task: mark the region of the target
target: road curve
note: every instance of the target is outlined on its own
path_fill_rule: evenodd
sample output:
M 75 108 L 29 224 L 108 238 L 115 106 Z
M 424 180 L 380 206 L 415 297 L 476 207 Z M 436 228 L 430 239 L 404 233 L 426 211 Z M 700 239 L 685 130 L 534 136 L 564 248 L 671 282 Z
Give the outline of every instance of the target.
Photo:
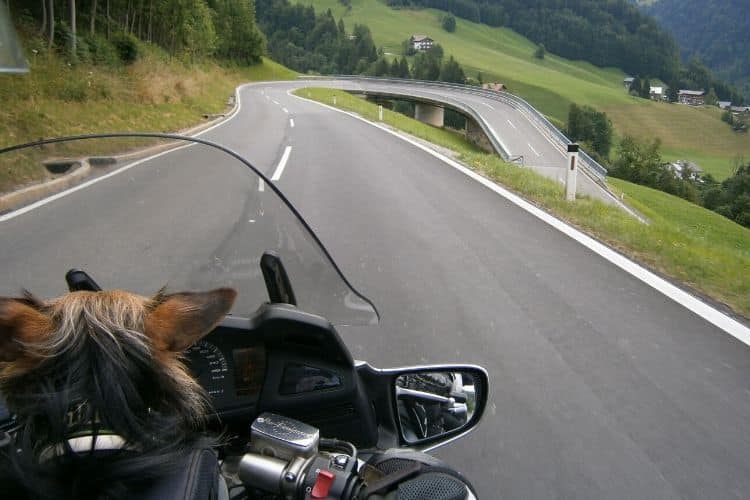
M 564 184 L 567 164 L 567 151 L 552 135 L 549 130 L 537 123 L 527 112 L 512 105 L 498 93 L 495 97 L 491 93 L 467 88 L 438 86 L 438 83 L 369 78 L 322 78 L 306 81 L 305 85 L 329 87 L 392 96 L 402 96 L 451 105 L 459 109 L 468 108 L 484 122 L 486 133 L 494 137 L 500 148 L 511 158 L 521 158 L 524 165 L 547 177 Z M 638 216 L 610 192 L 596 176 L 581 170 L 578 176 L 578 192 L 620 207 L 632 215 Z
M 232 119 L 202 136 L 235 149 L 272 177 L 286 154 L 283 171 L 276 182 L 310 223 L 353 284 L 377 305 L 383 319 L 378 327 L 349 327 L 340 332 L 356 357 L 383 366 L 459 361 L 482 364 L 490 373 L 492 390 L 486 419 L 474 433 L 438 453 L 467 474 L 483 498 L 551 499 L 556 498 L 667 498 L 716 499 L 746 498 L 750 488 L 750 348 L 503 198 L 421 150 L 366 123 L 287 93 L 301 82 L 247 85 L 241 92 L 242 109 Z M 61 292 L 63 272 L 73 264 L 93 271 L 107 286 L 136 281 L 156 270 L 199 280 L 193 259 L 232 236 L 242 189 L 221 183 L 197 155 L 180 157 L 188 177 L 169 175 L 161 163 L 142 165 L 0 224 L 0 294 L 16 293 L 23 285 L 43 296 Z M 136 245 L 122 234 L 154 234 L 147 248 Z M 138 217 L 124 217 L 116 208 L 135 204 Z M 180 211 L 191 222 L 181 226 Z M 181 208 L 167 211 L 167 202 Z M 119 272 L 105 270 L 118 264 Z

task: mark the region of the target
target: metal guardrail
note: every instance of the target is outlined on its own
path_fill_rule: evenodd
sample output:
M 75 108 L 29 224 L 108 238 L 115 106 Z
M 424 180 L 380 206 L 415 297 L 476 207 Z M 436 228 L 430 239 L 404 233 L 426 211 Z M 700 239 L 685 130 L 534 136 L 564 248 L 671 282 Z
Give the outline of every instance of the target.
M 332 75 L 328 76 L 316 77 L 322 79 L 343 79 L 355 81 L 367 81 L 411 85 L 416 85 L 447 88 L 488 98 L 505 103 L 522 112 L 536 128 L 554 142 L 564 151 L 572 141 L 568 138 L 542 114 L 529 103 L 522 98 L 508 92 L 490 90 L 468 85 L 442 82 L 395 78 L 370 77 L 355 75 Z M 579 154 L 579 165 L 585 170 L 599 180 L 604 180 L 607 175 L 607 169 L 582 150 Z M 507 160 L 510 156 L 509 152 L 491 132 L 487 134 L 491 139 L 503 158 Z M 473 109 L 462 106 L 458 109 L 462 111 L 471 110 L 470 114 L 487 133 L 489 129 L 478 114 Z M 457 107 L 455 102 L 444 102 L 452 106 Z M 309 76 L 299 78 L 310 78 Z

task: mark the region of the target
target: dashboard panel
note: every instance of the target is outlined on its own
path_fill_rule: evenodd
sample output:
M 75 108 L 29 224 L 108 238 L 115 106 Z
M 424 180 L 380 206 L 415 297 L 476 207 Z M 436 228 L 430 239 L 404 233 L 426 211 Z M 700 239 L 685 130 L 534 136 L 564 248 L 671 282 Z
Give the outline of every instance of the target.
M 184 352 L 184 360 L 189 370 L 209 395 L 216 419 L 223 425 L 245 430 L 254 417 L 264 411 L 272 411 L 302 420 L 321 429 L 321 433 L 361 442 L 363 437 L 368 441 L 376 439 L 375 418 L 372 407 L 359 383 L 353 359 L 333 327 L 323 318 L 305 313 L 293 307 L 276 304 L 263 307 L 251 318 L 239 318 L 230 316 L 216 329 Z

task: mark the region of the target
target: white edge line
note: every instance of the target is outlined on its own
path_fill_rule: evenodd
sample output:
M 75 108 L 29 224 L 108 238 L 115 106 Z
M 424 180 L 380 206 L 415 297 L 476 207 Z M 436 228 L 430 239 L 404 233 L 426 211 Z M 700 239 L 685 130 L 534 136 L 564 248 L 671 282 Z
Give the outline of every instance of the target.
M 368 120 L 358 115 L 315 101 L 292 94 L 290 89 L 287 94 L 298 99 L 308 101 L 338 112 L 345 114 L 369 124 L 403 140 L 435 157 L 483 185 L 532 215 L 558 230 L 618 267 L 704 319 L 744 343 L 750 346 L 750 329 L 741 323 L 660 277 L 624 256 L 544 211 L 515 194 L 457 162 L 395 131 Z
M 276 181 L 280 180 L 281 176 L 282 175 L 288 161 L 292 148 L 291 146 L 286 146 L 286 147 L 277 167 L 271 179 L 272 181 Z
M 151 160 L 176 151 L 193 146 L 197 143 L 190 143 L 158 153 L 125 165 L 118 169 L 47 197 L 8 213 L 0 215 L 0 223 L 7 221 L 34 210 L 54 201 L 62 198 L 97 183 L 112 177 Z M 233 111 L 221 121 L 209 127 L 187 137 L 198 137 L 230 122 L 240 111 L 242 106 L 240 95 L 241 90 L 247 87 L 262 84 L 253 82 L 253 83 L 242 84 L 235 89 L 235 97 L 237 105 Z

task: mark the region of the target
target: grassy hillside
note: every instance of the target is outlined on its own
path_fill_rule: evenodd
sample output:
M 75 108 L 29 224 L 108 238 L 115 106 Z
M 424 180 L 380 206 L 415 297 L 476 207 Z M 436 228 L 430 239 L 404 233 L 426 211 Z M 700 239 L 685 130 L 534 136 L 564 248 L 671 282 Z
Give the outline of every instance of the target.
M 294 78 L 295 73 L 267 59 L 261 64 L 250 67 L 223 66 L 210 62 L 198 65 L 186 65 L 167 56 L 162 50 L 143 44 L 141 57 L 132 65 L 119 67 L 83 65 L 71 66 L 56 55 L 40 55 L 31 60 L 31 71 L 24 75 L 0 74 L 0 147 L 50 137 L 98 132 L 127 131 L 146 131 L 163 132 L 176 131 L 201 123 L 205 114 L 211 115 L 225 110 L 228 98 L 239 83 L 256 80 L 274 80 Z M 0 193 L 18 185 L 42 179 L 48 174 L 37 164 L 26 168 L 0 172 Z
M 692 159 L 719 178 L 724 178 L 730 173 L 734 158 L 738 155 L 750 156 L 750 134 L 735 134 L 721 121 L 719 110 L 711 108 L 691 108 L 679 105 L 652 102 L 631 97 L 623 90 L 622 81 L 626 75 L 614 68 L 601 69 L 584 62 L 566 60 L 548 53 L 544 61 L 533 58 L 535 47 L 529 40 L 506 28 L 495 28 L 458 19 L 455 33 L 445 32 L 440 25 L 441 12 L 434 10 L 396 10 L 388 8 L 381 0 L 353 0 L 350 11 L 336 0 L 301 0 L 302 3 L 313 5 L 317 11 L 330 8 L 336 17 L 342 17 L 349 28 L 355 23 L 365 23 L 371 28 L 376 44 L 383 47 L 387 53 L 400 54 L 402 41 L 415 33 L 428 34 L 444 47 L 447 53 L 457 57 L 471 77 L 481 70 L 484 81 L 499 81 L 507 84 L 511 90 L 528 100 L 560 125 L 566 121 L 569 103 L 590 104 L 610 115 L 618 135 L 630 134 L 642 139 L 661 138 L 666 159 Z

